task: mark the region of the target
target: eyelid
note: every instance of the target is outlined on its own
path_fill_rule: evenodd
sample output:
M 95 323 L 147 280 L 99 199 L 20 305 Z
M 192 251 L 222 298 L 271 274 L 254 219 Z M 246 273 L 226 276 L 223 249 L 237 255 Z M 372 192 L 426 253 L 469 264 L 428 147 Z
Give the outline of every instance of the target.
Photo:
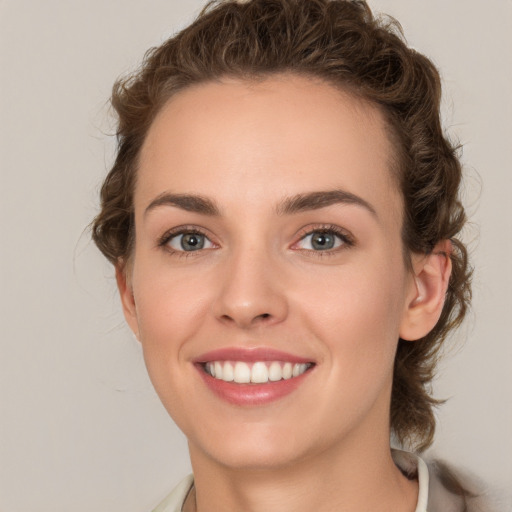
M 318 224 L 316 225 L 309 225 L 302 228 L 298 233 L 295 241 L 290 248 L 297 251 L 302 251 L 319 256 L 324 256 L 336 254 L 337 252 L 351 247 L 355 245 L 356 241 L 353 235 L 347 230 L 336 225 L 330 224 Z M 219 244 L 214 240 L 215 237 L 211 235 L 209 231 L 196 225 L 180 225 L 167 230 L 157 241 L 157 247 L 163 248 L 169 252 L 183 256 L 188 256 L 217 248 L 219 248 Z M 310 249 L 302 249 L 295 246 L 307 237 L 316 232 L 333 234 L 340 239 L 342 243 L 337 247 L 321 251 Z M 198 234 L 206 237 L 213 246 L 205 249 L 201 249 L 197 251 L 184 251 L 171 248 L 168 243 L 171 239 L 184 234 Z
M 332 255 L 340 251 L 355 245 L 355 239 L 351 233 L 339 226 L 330 224 L 329 225 L 323 224 L 311 225 L 305 227 L 300 230 L 297 236 L 297 241 L 292 244 L 291 248 L 298 251 L 303 251 L 314 254 L 316 256 Z M 334 235 L 340 239 L 342 243 L 337 247 L 331 249 L 327 249 L 323 251 L 316 251 L 312 249 L 304 249 L 296 247 L 298 243 L 314 233 L 329 233 Z
M 213 239 L 212 235 L 206 230 L 195 225 L 180 225 L 182 226 L 177 226 L 168 230 L 161 236 L 157 239 L 157 247 L 161 247 L 173 253 L 179 253 L 183 255 L 188 255 L 218 247 L 218 245 Z M 203 249 L 196 251 L 184 251 L 172 248 L 168 244 L 170 240 L 178 236 L 186 234 L 196 234 L 201 235 L 208 239 L 214 247 Z

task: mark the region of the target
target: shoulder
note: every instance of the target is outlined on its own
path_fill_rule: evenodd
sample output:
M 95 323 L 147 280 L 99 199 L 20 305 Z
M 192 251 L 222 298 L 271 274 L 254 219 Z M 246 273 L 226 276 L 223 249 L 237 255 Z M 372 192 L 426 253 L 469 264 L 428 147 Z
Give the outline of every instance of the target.
M 417 479 L 419 484 L 419 494 L 416 512 L 422 512 L 426 510 L 430 512 L 497 512 L 501 510 L 491 497 L 489 491 L 483 483 L 475 477 L 438 459 L 423 458 L 413 453 L 394 449 L 392 453 L 395 463 L 406 477 Z
M 493 501 L 483 483 L 476 478 L 458 469 L 453 468 L 443 461 L 438 459 L 423 459 L 414 454 L 393 449 L 393 457 L 395 462 L 406 475 L 419 478 L 420 486 L 417 511 L 426 507 L 429 512 L 499 512 L 499 508 Z M 189 475 L 178 484 L 174 489 L 152 512 L 181 512 L 183 504 L 193 485 L 193 476 Z
M 460 469 L 454 467 L 441 460 L 435 459 L 430 460 L 426 460 L 429 476 L 428 512 L 497 512 L 498 509 L 491 498 L 489 491 L 483 483 L 474 476 Z

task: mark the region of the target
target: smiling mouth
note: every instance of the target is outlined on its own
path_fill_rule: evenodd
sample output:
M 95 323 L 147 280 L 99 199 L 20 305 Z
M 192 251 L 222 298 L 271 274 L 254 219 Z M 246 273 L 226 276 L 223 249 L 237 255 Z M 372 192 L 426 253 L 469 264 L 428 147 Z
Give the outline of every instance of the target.
M 302 375 L 314 366 L 314 363 L 297 363 L 278 361 L 257 361 L 253 362 L 237 361 L 210 361 L 202 364 L 204 372 L 215 379 L 226 382 L 232 382 L 240 384 L 263 384 L 293 379 Z

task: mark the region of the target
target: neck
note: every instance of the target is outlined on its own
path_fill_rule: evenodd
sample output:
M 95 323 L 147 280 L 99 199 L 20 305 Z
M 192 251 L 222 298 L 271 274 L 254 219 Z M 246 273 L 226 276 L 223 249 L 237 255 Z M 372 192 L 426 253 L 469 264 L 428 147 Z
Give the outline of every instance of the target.
M 194 470 L 196 493 L 192 497 L 195 501 L 191 510 L 198 512 L 238 512 L 242 510 L 249 512 L 311 512 L 329 512 L 333 510 L 356 512 L 375 510 L 382 512 L 410 512 L 414 510 L 417 499 L 417 482 L 408 480 L 395 465 L 386 439 L 386 443 L 346 443 L 341 450 L 330 450 L 313 457 L 305 457 L 290 464 L 269 468 L 232 468 L 221 465 L 191 447 L 191 459 Z

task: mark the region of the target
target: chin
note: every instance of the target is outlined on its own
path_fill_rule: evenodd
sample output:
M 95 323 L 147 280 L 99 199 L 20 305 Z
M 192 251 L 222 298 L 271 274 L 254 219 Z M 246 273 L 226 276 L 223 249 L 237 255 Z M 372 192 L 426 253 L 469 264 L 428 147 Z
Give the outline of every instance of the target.
M 253 444 L 252 447 L 247 446 L 235 448 L 218 453 L 216 449 L 208 454 L 218 464 L 231 469 L 241 471 L 247 471 L 276 470 L 285 468 L 296 463 L 298 459 L 297 454 L 282 450 L 282 445 L 280 450 L 276 447 L 272 447 L 261 444 Z
M 274 428 L 269 433 L 268 428 L 249 428 L 245 427 L 239 430 L 238 434 L 233 433 L 236 428 L 229 429 L 222 437 L 210 436 L 206 438 L 207 442 L 197 442 L 189 439 L 189 445 L 192 457 L 195 451 L 201 452 L 217 464 L 237 470 L 265 470 L 282 468 L 294 463 L 305 456 L 303 449 L 299 451 L 297 447 L 306 444 L 291 436 L 289 430 L 283 433 Z

